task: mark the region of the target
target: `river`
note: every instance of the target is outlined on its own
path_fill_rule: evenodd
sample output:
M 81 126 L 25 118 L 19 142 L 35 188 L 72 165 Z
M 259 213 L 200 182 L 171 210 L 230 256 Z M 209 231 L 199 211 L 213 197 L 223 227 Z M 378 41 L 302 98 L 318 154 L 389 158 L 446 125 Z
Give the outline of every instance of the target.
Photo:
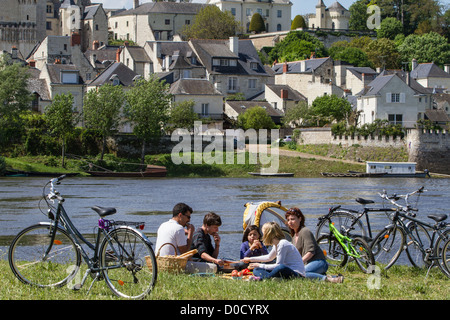
M 212 211 L 220 215 L 223 223 L 220 229 L 222 239 L 220 257 L 238 258 L 242 235 L 242 222 L 246 202 L 271 201 L 281 201 L 284 207 L 300 207 L 306 217 L 306 224 L 314 233 L 318 217 L 326 213 L 331 205 L 340 204 L 344 207 L 359 209 L 360 205 L 353 200 L 357 197 L 371 199 L 381 206 L 382 202 L 378 195 L 384 188 L 389 193 L 405 194 L 425 185 L 426 192 L 422 194 L 417 204 L 414 200 L 411 204 L 419 208 L 419 217 L 426 219 L 426 214 L 437 213 L 449 214 L 450 202 L 449 192 L 450 179 L 390 178 L 271 178 L 265 177 L 243 178 L 180 178 L 128 179 L 81 177 L 66 177 L 57 188 L 65 199 L 65 208 L 75 224 L 82 233 L 92 233 L 97 223 L 97 214 L 89 208 L 95 205 L 117 208 L 117 213 L 113 216 L 115 220 L 145 221 L 146 225 L 144 231 L 154 244 L 156 240 L 156 233 L 160 224 L 171 218 L 171 211 L 176 202 L 184 202 L 190 205 L 194 211 L 191 221 L 196 227 L 201 226 L 203 217 L 207 212 Z M 25 227 L 38 222 L 47 220 L 38 208 L 43 186 L 50 179 L 39 177 L 0 177 L 0 258 L 6 259 L 7 247 L 12 237 Z M 370 216 L 372 228 L 378 230 L 386 224 L 387 220 L 383 214 L 374 214 Z M 42 201 L 41 206 L 45 213 L 45 207 Z

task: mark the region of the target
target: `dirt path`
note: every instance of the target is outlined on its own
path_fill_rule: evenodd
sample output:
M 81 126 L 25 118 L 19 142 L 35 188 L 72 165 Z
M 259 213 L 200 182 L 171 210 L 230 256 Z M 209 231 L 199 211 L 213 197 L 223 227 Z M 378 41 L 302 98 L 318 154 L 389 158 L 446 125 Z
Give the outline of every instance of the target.
M 299 152 L 297 151 L 282 149 L 280 147 L 279 151 L 279 155 L 286 156 L 295 157 L 306 158 L 308 159 L 313 158 L 321 160 L 333 161 L 337 161 L 351 164 L 355 164 L 364 165 L 364 162 L 359 162 L 350 160 L 340 159 L 317 155 Z M 262 150 L 257 149 L 259 150 L 257 151 L 264 152 L 269 148 L 270 148 L 270 145 L 258 145 L 260 146 Z M 248 143 L 246 146 L 246 150 L 248 151 L 250 150 L 250 146 Z

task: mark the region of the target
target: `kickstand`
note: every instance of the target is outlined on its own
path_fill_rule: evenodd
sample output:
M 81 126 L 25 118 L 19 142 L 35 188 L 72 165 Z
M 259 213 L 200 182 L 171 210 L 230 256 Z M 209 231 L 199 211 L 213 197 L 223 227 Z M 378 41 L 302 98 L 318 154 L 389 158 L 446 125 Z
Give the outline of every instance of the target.
M 89 269 L 87 269 L 82 279 L 81 283 L 77 284 L 74 285 L 73 290 L 80 290 L 84 285 L 86 281 L 88 276 L 91 274 L 91 270 Z M 97 272 L 87 292 L 87 296 L 88 295 L 94 284 L 98 279 L 100 277 L 100 273 L 98 272 Z
M 425 277 L 425 280 L 427 278 L 429 273 L 431 269 L 434 265 L 434 260 L 430 265 L 427 271 L 427 273 Z

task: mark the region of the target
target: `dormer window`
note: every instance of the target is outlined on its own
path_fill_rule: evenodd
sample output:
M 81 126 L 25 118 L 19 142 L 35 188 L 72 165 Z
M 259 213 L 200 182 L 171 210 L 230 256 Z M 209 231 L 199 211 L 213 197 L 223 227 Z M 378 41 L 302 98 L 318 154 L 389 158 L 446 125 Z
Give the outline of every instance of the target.
M 120 80 L 117 74 L 113 74 L 110 78 L 109 80 L 111 81 L 113 86 L 121 85 L 120 84 Z
M 66 84 L 77 84 L 79 83 L 78 78 L 78 72 L 68 71 L 61 71 L 61 83 Z
M 258 63 L 254 62 L 251 62 L 250 64 L 250 68 L 253 70 L 257 70 L 258 68 Z

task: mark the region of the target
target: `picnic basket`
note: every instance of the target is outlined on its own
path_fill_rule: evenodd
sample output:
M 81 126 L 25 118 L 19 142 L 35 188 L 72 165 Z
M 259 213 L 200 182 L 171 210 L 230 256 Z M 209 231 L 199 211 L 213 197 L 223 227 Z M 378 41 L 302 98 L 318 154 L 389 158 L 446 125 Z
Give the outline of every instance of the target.
M 170 273 L 177 273 L 184 272 L 185 270 L 188 259 L 198 251 L 196 249 L 189 251 L 181 255 L 177 255 L 175 246 L 170 243 L 164 243 L 159 249 L 156 256 L 157 265 L 159 270 L 166 271 Z M 166 245 L 169 245 L 173 247 L 175 251 L 175 255 L 160 256 L 161 248 Z M 147 265 L 150 270 L 152 270 L 152 266 L 151 261 L 148 257 L 146 257 Z

